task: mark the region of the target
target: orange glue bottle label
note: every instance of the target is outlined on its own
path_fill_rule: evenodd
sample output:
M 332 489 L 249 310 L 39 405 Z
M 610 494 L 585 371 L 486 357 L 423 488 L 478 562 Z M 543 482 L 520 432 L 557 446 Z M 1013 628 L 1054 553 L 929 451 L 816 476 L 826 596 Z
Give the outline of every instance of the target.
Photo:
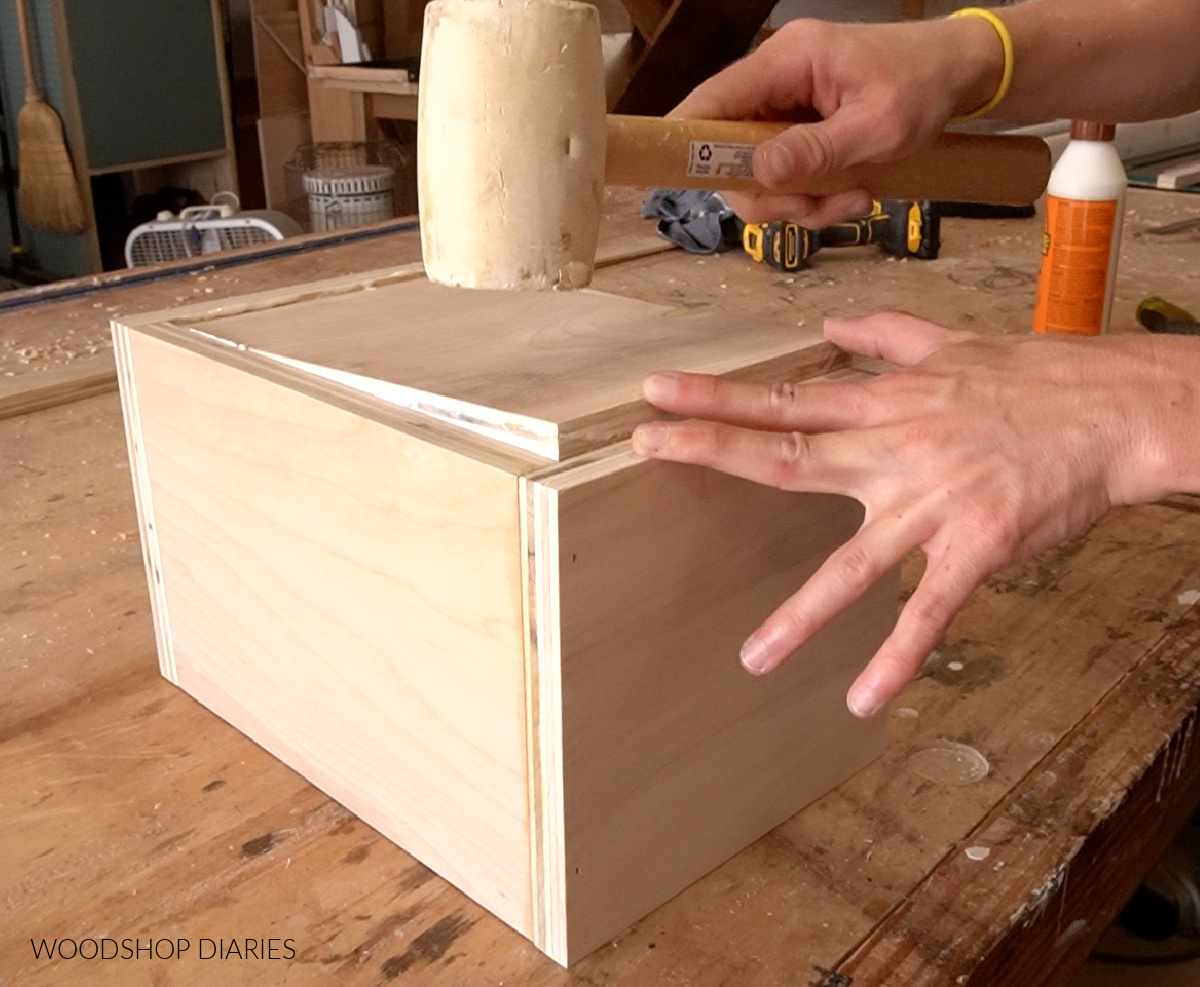
M 1069 333 L 1085 335 L 1099 335 L 1102 328 L 1118 203 L 1110 200 L 1092 201 L 1066 199 L 1048 195 L 1046 199 L 1046 220 L 1043 238 L 1043 259 L 1039 278 L 1033 328 L 1036 333 Z

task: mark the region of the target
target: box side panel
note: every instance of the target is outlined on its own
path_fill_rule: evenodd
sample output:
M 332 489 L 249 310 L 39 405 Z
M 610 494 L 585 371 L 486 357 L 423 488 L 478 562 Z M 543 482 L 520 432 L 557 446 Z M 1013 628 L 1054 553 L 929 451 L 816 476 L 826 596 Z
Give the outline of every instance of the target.
M 861 505 L 844 498 L 786 493 L 694 467 L 646 462 L 625 454 L 616 468 L 559 491 L 559 568 L 566 914 L 570 961 L 586 954 L 851 775 L 882 752 L 883 721 L 857 721 L 845 709 L 844 691 L 894 624 L 898 581 L 893 573 L 770 676 L 755 677 L 742 670 L 737 657 L 744 638 L 800 585 L 861 522 Z
M 137 391 L 146 469 L 154 502 L 165 602 L 181 686 L 524 934 L 531 934 L 531 904 L 520 545 L 515 476 L 154 338 L 133 333 L 128 350 Z

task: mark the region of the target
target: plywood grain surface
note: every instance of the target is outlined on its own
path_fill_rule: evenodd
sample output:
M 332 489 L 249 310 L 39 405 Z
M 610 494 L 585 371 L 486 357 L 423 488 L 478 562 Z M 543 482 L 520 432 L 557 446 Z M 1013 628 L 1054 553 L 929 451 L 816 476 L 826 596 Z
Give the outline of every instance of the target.
M 586 466 L 547 479 L 560 532 L 557 549 L 557 634 L 537 634 L 540 676 L 555 678 L 563 723 L 561 749 L 564 882 L 570 957 L 582 957 L 623 928 L 622 915 L 642 914 L 673 895 L 699 867 L 707 871 L 875 758 L 882 748 L 883 723 L 855 720 L 842 699 L 858 668 L 858 656 L 873 653 L 895 624 L 896 573 L 882 578 L 866 598 L 823 630 L 777 676 L 748 676 L 732 658 L 747 635 L 861 523 L 861 505 L 844 497 L 788 494 L 710 471 L 648 463 L 625 448 L 600 472 Z
M 135 332 L 120 349 L 133 374 L 123 383 L 138 411 L 130 426 L 148 477 L 142 509 L 154 547 L 153 574 L 162 591 L 159 618 L 167 628 L 164 673 L 222 715 L 519 928 L 529 927 L 530 900 L 519 523 L 514 476 Z M 193 386 L 179 387 L 181 373 Z

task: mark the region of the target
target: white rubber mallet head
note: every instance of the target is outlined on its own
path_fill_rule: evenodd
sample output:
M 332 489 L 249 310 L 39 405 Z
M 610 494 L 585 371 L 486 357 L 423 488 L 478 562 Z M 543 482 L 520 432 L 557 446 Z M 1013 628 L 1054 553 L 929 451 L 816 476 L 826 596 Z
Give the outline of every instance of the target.
M 594 263 L 604 183 L 606 117 L 599 20 L 594 5 L 569 0 L 435 0 L 426 7 L 419 96 L 418 149 L 419 206 L 425 267 L 430 280 L 463 287 L 506 289 L 578 288 L 590 282 Z

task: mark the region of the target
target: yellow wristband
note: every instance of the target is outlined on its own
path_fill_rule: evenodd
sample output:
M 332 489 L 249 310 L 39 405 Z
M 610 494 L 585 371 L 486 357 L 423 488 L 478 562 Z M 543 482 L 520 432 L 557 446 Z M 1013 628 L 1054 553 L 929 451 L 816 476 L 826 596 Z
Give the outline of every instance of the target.
M 995 30 L 1003 47 L 1004 63 L 1001 81 L 993 97 L 983 105 L 970 113 L 952 118 L 952 122 L 961 122 L 983 116 L 996 107 L 1008 94 L 1012 79 L 1014 67 L 1014 47 L 1011 34 L 1001 18 L 990 10 L 980 7 L 967 7 L 956 10 L 949 15 L 950 18 L 967 16 L 976 17 L 986 20 Z

